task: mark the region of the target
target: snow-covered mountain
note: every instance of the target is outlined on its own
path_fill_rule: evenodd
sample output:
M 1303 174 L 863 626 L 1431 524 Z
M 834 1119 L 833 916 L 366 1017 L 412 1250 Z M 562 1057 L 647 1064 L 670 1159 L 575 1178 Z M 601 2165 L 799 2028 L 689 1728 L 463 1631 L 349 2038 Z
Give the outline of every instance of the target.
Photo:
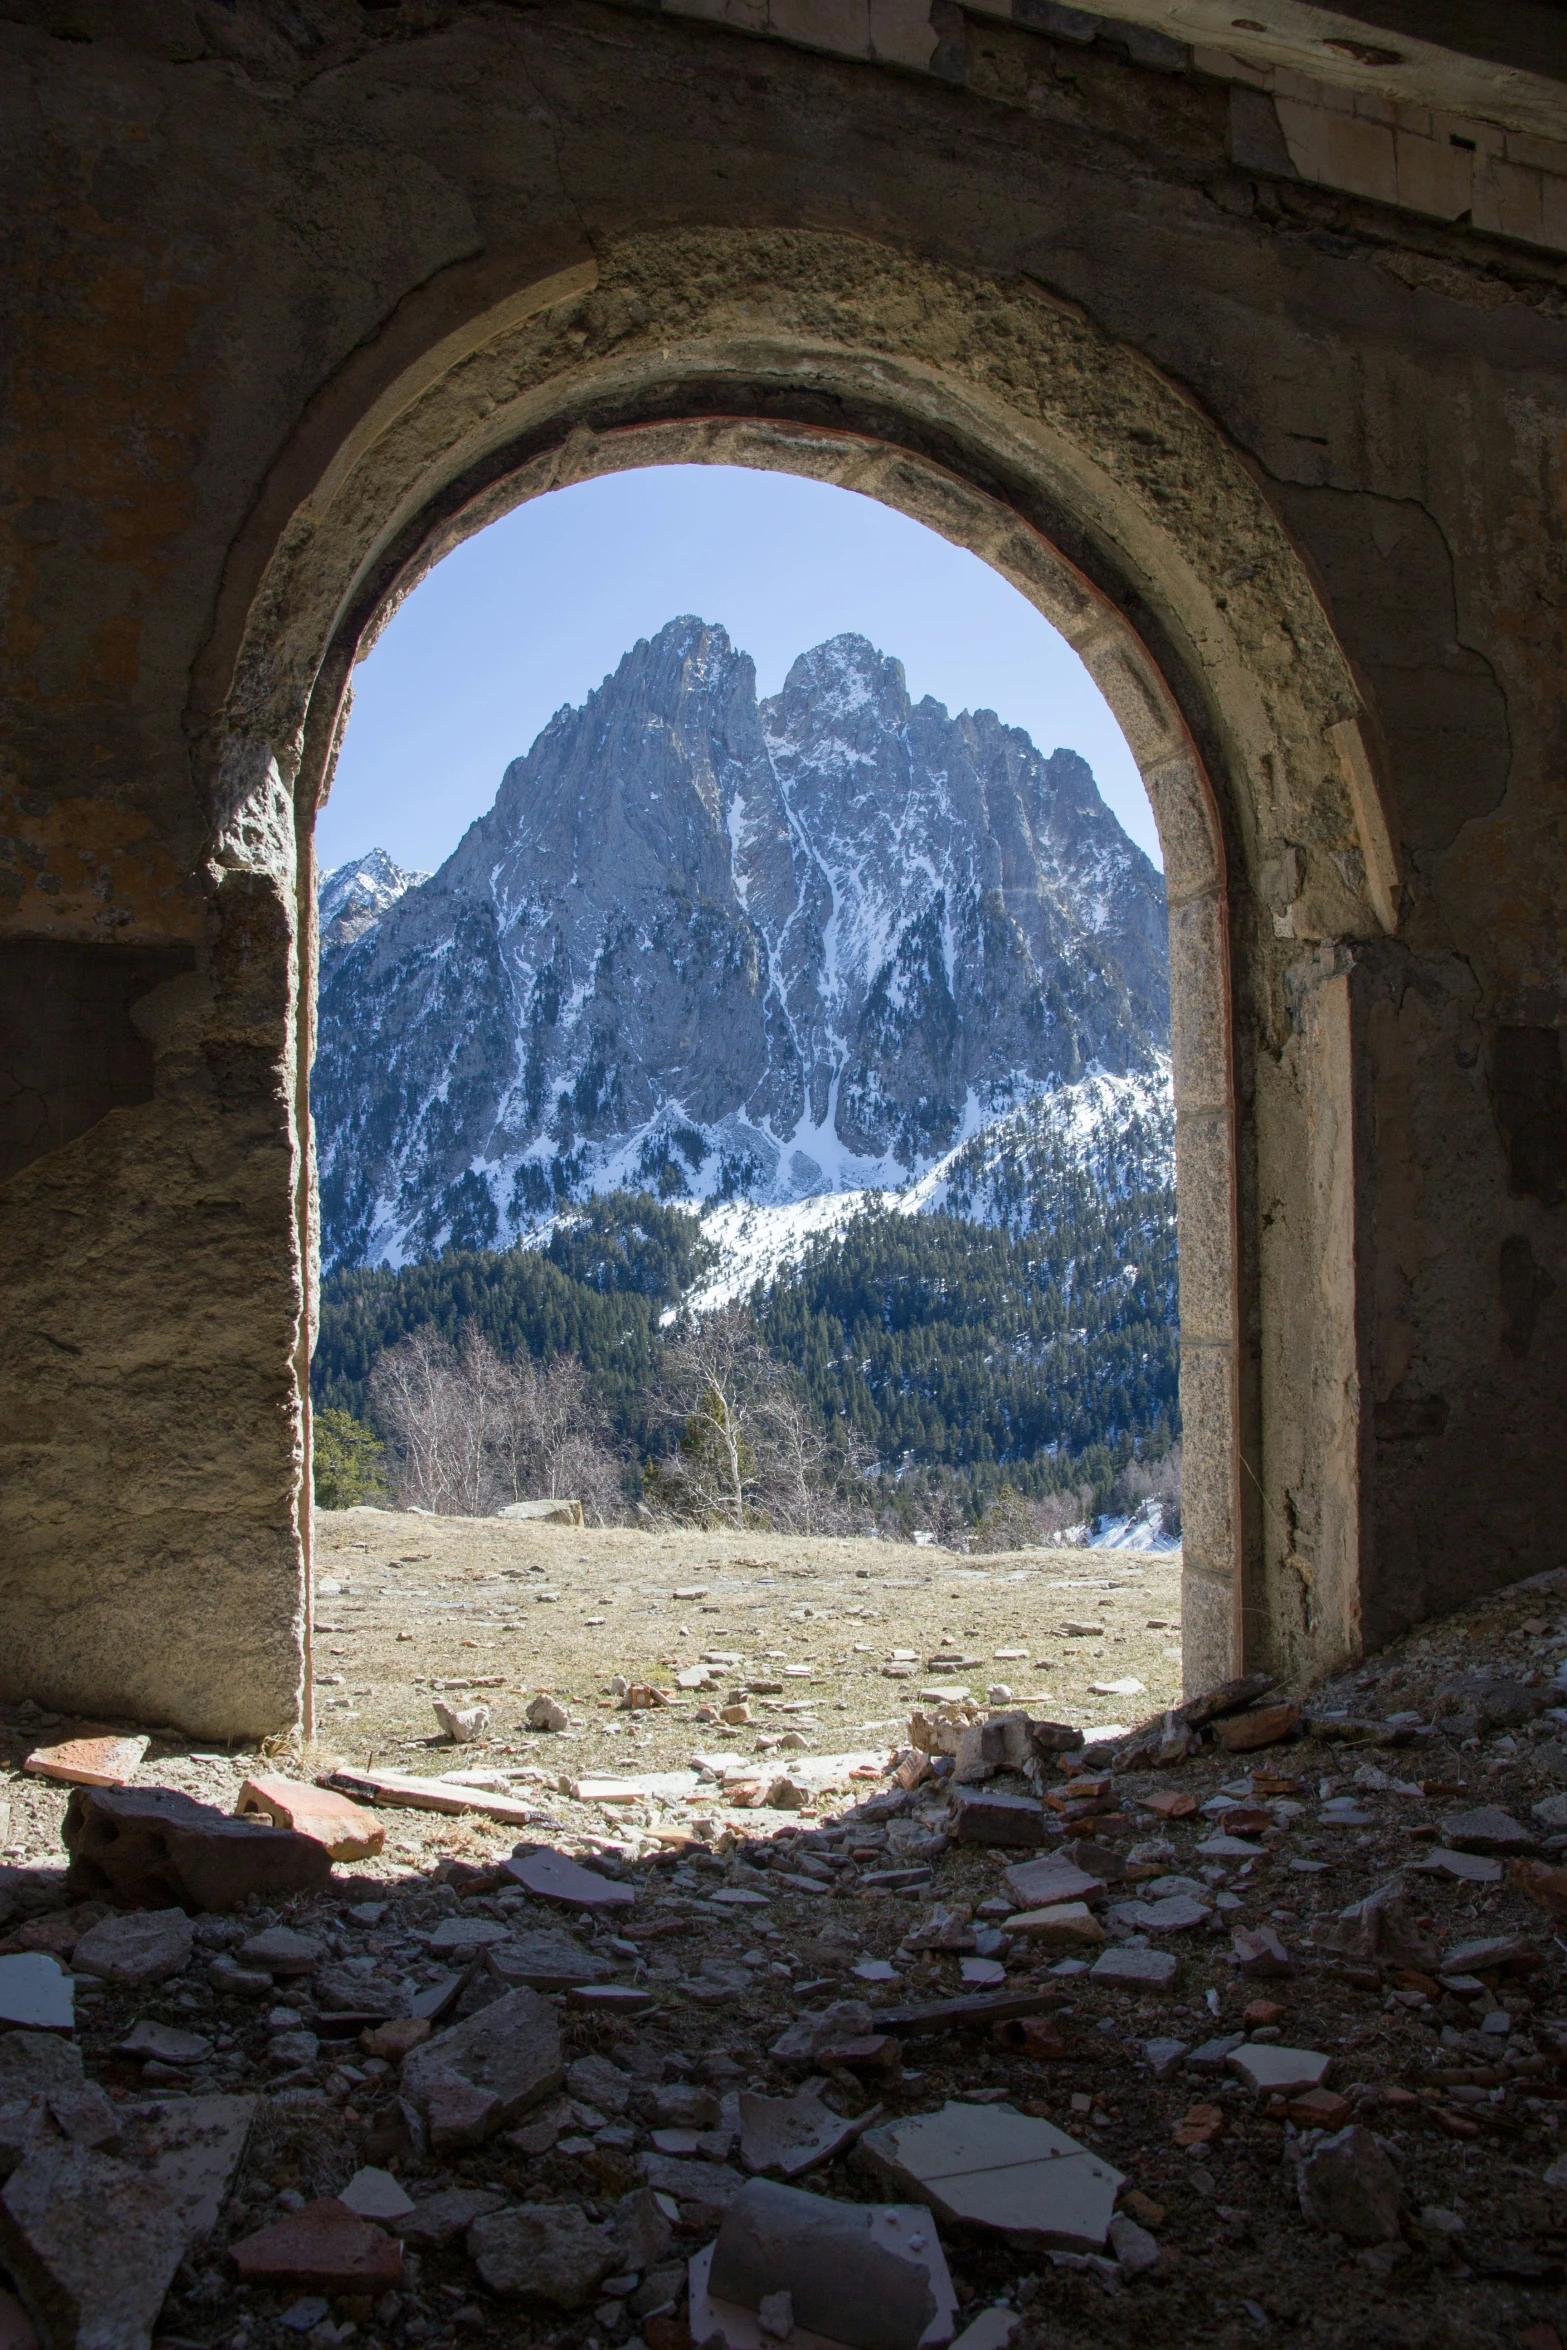
M 698 1314 L 749 1296 L 758 1281 L 767 1285 L 797 1262 L 811 1241 L 842 1233 L 857 1215 L 879 1209 L 904 1214 L 951 1212 L 970 1221 L 1005 1227 L 1019 1235 L 1067 1221 L 1080 1204 L 1074 1195 L 1089 1190 L 1101 1199 L 1170 1192 L 1174 1181 L 1174 1121 L 1167 1062 L 1152 1073 L 1111 1079 L 1100 1075 L 1042 1094 L 1001 1117 L 903 1187 L 823 1194 L 792 1202 L 737 1200 L 711 1204 L 703 1214 L 702 1237 L 717 1250 L 712 1268 L 682 1302 Z
M 934 1176 L 1009 1218 L 1004 1161 L 975 1140 L 1046 1092 L 1127 1082 L 1150 1117 L 1167 1096 L 1168 939 L 1161 878 L 1104 807 L 1087 764 L 1070 749 L 1046 755 L 989 711 L 952 716 L 932 698 L 911 704 L 901 665 L 850 634 L 799 657 L 779 694 L 759 702 L 752 663 L 720 629 L 688 616 L 638 644 L 582 707 L 559 711 L 437 874 L 400 892 L 355 933 L 325 939 L 315 1097 L 328 1262 L 401 1262 L 443 1246 L 504 1242 L 575 1198 L 625 1183 L 680 1197 L 787 1203 Z
M 429 879 L 429 874 L 401 869 L 382 849 L 374 848 L 360 858 L 338 866 L 321 880 L 318 893 L 318 922 L 323 956 L 333 953 L 363 937 L 407 890 Z

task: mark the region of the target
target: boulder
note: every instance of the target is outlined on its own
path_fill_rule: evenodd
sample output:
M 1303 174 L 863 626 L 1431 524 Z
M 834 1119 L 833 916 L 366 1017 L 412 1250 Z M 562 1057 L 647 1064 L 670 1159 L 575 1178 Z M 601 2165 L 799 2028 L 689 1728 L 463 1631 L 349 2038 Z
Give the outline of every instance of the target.
M 72 1899 L 105 1899 L 120 1908 L 222 1911 L 234 1908 L 252 1894 L 273 1900 L 322 1889 L 331 1875 L 331 1854 L 313 1838 L 257 1821 L 233 1818 L 172 1790 L 159 1788 L 101 1788 L 76 1786 L 67 1804 L 62 1833 L 70 1861 L 66 1890 Z

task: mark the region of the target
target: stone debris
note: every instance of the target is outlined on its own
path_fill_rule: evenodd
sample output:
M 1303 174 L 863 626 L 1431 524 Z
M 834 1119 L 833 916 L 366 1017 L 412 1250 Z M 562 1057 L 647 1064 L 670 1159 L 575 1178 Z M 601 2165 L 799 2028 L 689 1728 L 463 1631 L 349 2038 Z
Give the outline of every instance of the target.
M 1414 1873 L 1444 1876 L 1463 1883 L 1481 1885 L 1497 1884 L 1503 1879 L 1502 1863 L 1497 1858 L 1467 1853 L 1438 1846 L 1427 1851 L 1422 1858 L 1410 1864 Z
M 1299 1726 L 1302 1708 L 1293 1704 L 1272 1704 L 1251 1707 L 1241 1712 L 1214 1719 L 1213 1734 L 1218 1745 L 1228 1753 L 1249 1752 L 1277 1744 L 1292 1735 Z
M 25 2031 L 71 2031 L 75 2025 L 74 1985 L 57 1960 L 47 1954 L 28 1952 L 0 1957 L 0 2028 L 18 2028 Z
M 402 2276 L 403 2246 L 399 2239 L 356 2213 L 337 2197 L 323 2197 L 233 2245 L 231 2256 L 240 2279 L 249 2282 L 312 2288 L 332 2293 L 377 2295 L 396 2286 Z
M 861 2138 L 861 2154 L 880 2178 L 917 2196 L 947 2222 L 996 2231 L 1036 2246 L 1096 2252 L 1103 2244 L 1122 2176 L 1091 2151 L 1045 2120 L 1029 2117 L 1004 2104 L 978 2106 L 949 2102 L 939 2112 L 883 2124 Z
M 811 2066 L 826 2048 L 870 2034 L 873 2028 L 873 2015 L 868 2003 L 857 1999 L 835 2001 L 817 2014 L 802 2017 L 773 2042 L 770 2054 L 785 2065 Z
M 490 1726 L 491 1712 L 489 1706 L 481 1703 L 468 1707 L 452 1707 L 441 1699 L 434 1699 L 433 1709 L 440 1728 L 453 1743 L 466 1744 L 482 1741 Z M 563 1725 L 539 1723 L 535 1727 L 558 1727 Z
M 331 1856 L 315 1839 L 257 1821 L 231 1818 L 187 1796 L 165 1788 L 77 1788 L 72 1791 L 61 1832 L 70 1860 L 66 1889 L 73 1899 L 98 1898 L 129 1908 L 165 1908 L 172 1903 L 195 1912 L 232 1910 L 248 1897 L 283 1898 L 322 1889 L 331 1873 Z
M 1333 2060 L 1329 2054 L 1252 2041 L 1231 2050 L 1224 2059 L 1228 2069 L 1259 2094 L 1294 2096 L 1321 2087 Z
M 486 1964 L 490 1973 L 509 1988 L 523 1986 L 542 1991 L 557 1991 L 608 1981 L 614 1974 L 614 1961 L 591 1952 L 564 1929 L 542 1928 L 516 1936 L 504 1928 L 486 1950 Z
M 1008 1847 L 1036 1847 L 1045 1841 L 1045 1807 L 1034 1798 L 988 1789 L 960 1790 L 953 1800 L 953 1833 L 959 1842 Z
M 612 1880 L 554 1850 L 521 1848 L 505 1865 L 507 1873 L 528 1893 L 556 1905 L 589 1911 L 629 1908 L 636 1902 L 635 1888 Z
M 1538 1838 L 1505 1810 L 1496 1806 L 1485 1806 L 1466 1812 L 1447 1815 L 1440 1824 L 1446 1845 L 1457 1851 L 1509 1857 L 1536 1852 Z
M 91 2350 L 100 2343 L 116 2350 L 146 2350 L 173 2276 L 186 2249 L 188 2232 L 157 2180 L 120 2159 L 64 2142 L 32 2151 L 10 2177 L 0 2197 L 0 2256 L 21 2294 L 47 2350 Z
M 1298 2164 L 1297 2179 L 1300 2207 L 1305 2219 L 1358 2245 L 1377 2245 L 1399 2236 L 1401 2179 L 1381 2140 L 1370 2130 L 1355 2123 L 1322 2142 Z
M 212 2054 L 212 2039 L 167 2025 L 153 2019 L 139 2019 L 116 2045 L 116 2053 L 141 2063 L 154 2062 L 171 2066 L 186 2067 L 202 2062 Z
M 309 1837 L 325 1847 L 333 1861 L 348 1864 L 376 1857 L 385 1847 L 386 1829 L 371 1812 L 332 1789 L 270 1775 L 249 1776 L 242 1784 L 236 1808 L 237 1816 L 258 1818 Z
M 72 1963 L 75 1971 L 134 1988 L 150 1987 L 180 1974 L 189 1963 L 195 1946 L 192 1922 L 181 1909 L 164 1909 L 106 1917 L 80 1937 L 74 1948 Z
M 660 2197 L 667 2197 L 677 2207 L 682 2221 L 699 2228 L 715 2225 L 746 2184 L 740 2173 L 721 2161 L 697 2161 L 653 2152 L 640 2155 L 638 2166 L 647 2187 Z
M 1392 1879 L 1341 1912 L 1337 1921 L 1319 1926 L 1315 1938 L 1321 1947 L 1362 1960 L 1429 1969 L 1438 1963 L 1437 1947 L 1420 1927 L 1401 1877 Z
M 764 2305 L 773 2324 L 781 2317 L 784 2297 L 798 2338 L 845 2346 L 843 2350 L 918 2350 L 947 2342 L 955 2330 L 956 2297 L 930 2212 L 917 2206 L 856 2205 L 756 2179 L 732 2201 L 713 2243 L 690 2266 L 690 2330 L 694 2341 L 720 2340 L 731 2350 L 762 2350 Z
M 1125 2212 L 1117 2212 L 1111 2218 L 1107 2232 L 1108 2243 L 1123 2277 L 1129 2281 L 1154 2269 L 1159 2264 L 1160 2248 L 1155 2237 Z
M 406 2247 L 421 2250 L 442 2250 L 459 2235 L 465 2235 L 474 2222 L 505 2206 L 506 2198 L 501 2190 L 476 2188 L 451 2188 L 434 2193 L 415 2203 L 407 2215 L 392 2218 L 389 2223 Z
M 412 2050 L 403 2063 L 401 2091 L 425 2121 L 434 2148 L 452 2150 L 474 2146 L 512 2124 L 564 2081 L 560 2026 L 555 2012 L 537 1992 L 519 1988 Z
M 360 2217 L 394 2227 L 414 2214 L 418 2207 L 390 2172 L 369 2165 L 357 2171 L 342 2190 L 340 2199 L 349 2210 Z
M 771 2098 L 743 2091 L 739 2096 L 740 2152 L 747 2169 L 756 2172 L 776 2171 L 787 2180 L 797 2177 L 846 2150 L 878 2118 L 881 2108 L 875 2105 L 857 2117 L 844 2117 L 824 2103 L 816 2084 L 808 2083 L 792 2098 Z
M 128 2118 L 124 2158 L 66 2138 L 38 2144 L 12 2173 L 0 2198 L 0 2256 L 17 2285 L 47 2350 L 145 2350 L 173 2275 L 190 2245 L 211 2232 L 237 2169 L 257 2103 L 250 2097 L 210 2097 L 155 2104 Z
M 540 1692 L 528 1705 L 524 1718 L 526 1726 L 531 1730 L 552 1733 L 563 1732 L 569 1728 L 570 1718 L 567 1709 L 547 1693 Z
M 1038 1722 L 1011 1699 L 933 1698 L 881 1749 L 791 1764 L 796 1809 L 768 1808 L 778 1764 L 720 1747 L 675 1768 L 607 1776 L 565 1741 L 561 1768 L 516 1764 L 522 1741 L 438 1777 L 345 1768 L 327 1790 L 264 1775 L 240 1819 L 165 1788 L 75 1788 L 76 1803 L 190 1804 L 209 1864 L 208 1824 L 312 1846 L 311 1884 L 224 1892 L 236 1916 L 170 1879 L 171 1834 L 135 1896 L 36 1860 L 0 1871 L 0 2026 L 0 2121 L 0 2253 L 23 2286 L 44 2350 L 89 2350 L 73 2310 L 90 2243 L 55 2210 L 61 2188 L 80 2199 L 126 2274 L 123 2309 L 81 2287 L 105 2345 L 257 2343 L 257 2323 L 318 2350 L 406 2350 L 516 2325 L 501 2300 L 590 2331 L 609 2350 L 830 2349 L 850 2319 L 812 2324 L 788 2267 L 728 2300 L 696 2260 L 753 2188 L 842 2214 L 864 2242 L 865 2193 L 899 2193 L 924 2250 L 961 2224 L 972 2350 L 995 2350 L 1073 2291 L 1168 2317 L 1167 2338 L 1187 2343 L 1178 2297 L 1198 2282 L 1261 2334 L 1300 2292 L 1359 2313 L 1392 2275 L 1427 2337 L 1455 2287 L 1477 2334 L 1526 2342 L 1527 2296 L 1558 2271 L 1567 2161 L 1554 2153 L 1567 2040 L 1558 1933 L 1567 1896 L 1567 1749 L 1532 1712 L 1492 1735 L 1432 1709 L 1415 1642 L 1386 1701 L 1332 1689 L 1266 1753 L 1248 1746 L 1279 1699 L 1252 1688 L 1113 1743 Z M 387 1820 L 353 1795 L 429 1814 L 411 1840 L 469 1814 L 434 1870 L 395 1853 L 372 1884 L 321 1874 L 385 1841 Z M 628 1742 L 671 1720 L 669 1688 L 620 1676 L 598 1720 Z M 713 1651 L 701 1671 L 717 1707 L 788 1696 L 787 1683 Z M 1097 2340 L 1082 2303 L 1061 2302 L 1054 2330 Z M 801 1737 L 770 1712 L 737 1745 Z M 617 2217 L 627 2202 L 653 2218 L 637 2249 Z M 190 1757 L 188 1784 L 205 1792 L 224 1757 Z M 507 1860 L 483 1812 L 529 1835 Z M 798 2214 L 774 2249 L 798 2259 Z
M 71 1741 L 37 1748 L 27 1755 L 23 1767 L 28 1774 L 65 1783 L 104 1787 L 120 1786 L 132 1779 L 145 1757 L 150 1741 L 145 1735 L 118 1733 L 105 1727 L 85 1724 Z
M 1108 1938 L 1106 1930 L 1085 1902 L 1075 1901 L 1015 1913 L 1007 1922 L 1007 1933 L 1024 1936 L 1044 1949 L 1072 1950 L 1084 1947 L 1098 1949 Z
M 1106 1949 L 1094 1963 L 1090 1971 L 1093 1978 L 1100 1981 L 1143 1990 L 1164 1990 L 1173 1985 L 1178 1971 L 1178 1961 L 1174 1954 L 1130 1947 Z
M 670 2242 L 671 2228 L 650 2191 L 643 2189 L 623 2197 L 605 2221 L 591 2221 L 576 2204 L 523 2203 L 474 2220 L 467 2233 L 467 2248 L 487 2288 L 505 2298 L 540 2301 L 564 2311 L 581 2308 L 617 2269 L 636 2273 L 653 2264 Z
M 277 1978 L 287 1979 L 311 1975 L 327 1957 L 326 1947 L 318 1938 L 284 1927 L 273 1927 L 247 1939 L 238 1946 L 239 1962 Z

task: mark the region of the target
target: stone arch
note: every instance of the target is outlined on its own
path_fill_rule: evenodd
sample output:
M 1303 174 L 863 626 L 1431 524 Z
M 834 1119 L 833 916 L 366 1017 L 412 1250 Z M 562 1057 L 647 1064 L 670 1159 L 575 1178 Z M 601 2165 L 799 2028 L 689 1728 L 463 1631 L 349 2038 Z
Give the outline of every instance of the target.
M 1396 922 L 1397 879 L 1364 738 L 1360 696 L 1305 568 L 1247 464 L 1188 396 L 1075 308 L 1027 280 L 987 281 L 839 234 L 684 230 L 516 271 L 497 299 L 498 269 L 430 291 L 313 404 L 235 548 L 189 710 L 221 871 L 268 877 L 295 918 L 295 971 L 313 961 L 311 827 L 340 736 L 350 667 L 398 601 L 452 545 L 529 496 L 610 470 L 661 462 L 729 462 L 797 470 L 895 505 L 989 561 L 1068 636 L 1105 694 L 1144 773 L 1164 846 L 1170 903 L 1185 1416 L 1189 1430 L 1184 1636 L 1189 1687 L 1258 1663 L 1294 1670 L 1353 1650 L 1359 1629 L 1358 1425 L 1348 1001 L 1335 956 Z M 1272 1234 L 1258 1210 L 1268 1168 L 1305 1165 L 1310 1216 Z M 311 1042 L 307 986 L 297 1030 L 297 1111 L 303 1132 Z M 1315 984 L 1286 1051 L 1281 1002 L 1309 965 Z M 298 1153 L 294 1245 L 308 1253 L 309 1173 Z M 1300 1495 L 1314 1518 L 1309 1563 L 1295 1546 Z M 295 1369 L 303 1398 L 309 1341 L 302 1333 Z

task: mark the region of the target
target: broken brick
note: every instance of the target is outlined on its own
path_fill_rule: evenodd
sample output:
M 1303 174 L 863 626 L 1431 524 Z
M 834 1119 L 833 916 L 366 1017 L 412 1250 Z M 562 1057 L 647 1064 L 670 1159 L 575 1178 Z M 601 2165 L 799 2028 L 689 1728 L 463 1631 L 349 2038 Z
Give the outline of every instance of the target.
M 371 1811 L 333 1790 L 272 1775 L 257 1775 L 243 1781 L 236 1808 L 239 1817 L 257 1817 L 311 1838 L 324 1846 L 333 1860 L 346 1864 L 379 1855 L 385 1844 L 386 1828 Z
M 231 2256 L 240 2278 L 246 2282 L 294 2286 L 336 2293 L 364 2292 L 378 2295 L 400 2282 L 403 2255 L 401 2243 L 377 2226 L 353 2213 L 338 2197 L 324 2197 L 231 2246 Z
M 36 1749 L 26 1757 L 23 1767 L 27 1773 L 65 1783 L 104 1787 L 120 1786 L 131 1779 L 145 1756 L 150 1741 L 145 1735 L 125 1735 L 98 1725 L 83 1725 L 74 1739 L 55 1745 Z
M 1302 2128 L 1318 2128 L 1332 2132 L 1342 2128 L 1352 2119 L 1352 2109 L 1347 2099 L 1335 2092 L 1320 2087 L 1287 2102 L 1288 2117 Z
M 1256 1708 L 1213 1721 L 1213 1735 L 1227 1752 L 1247 1752 L 1277 1743 L 1293 1733 L 1301 1721 L 1301 1708 L 1291 1703 Z

